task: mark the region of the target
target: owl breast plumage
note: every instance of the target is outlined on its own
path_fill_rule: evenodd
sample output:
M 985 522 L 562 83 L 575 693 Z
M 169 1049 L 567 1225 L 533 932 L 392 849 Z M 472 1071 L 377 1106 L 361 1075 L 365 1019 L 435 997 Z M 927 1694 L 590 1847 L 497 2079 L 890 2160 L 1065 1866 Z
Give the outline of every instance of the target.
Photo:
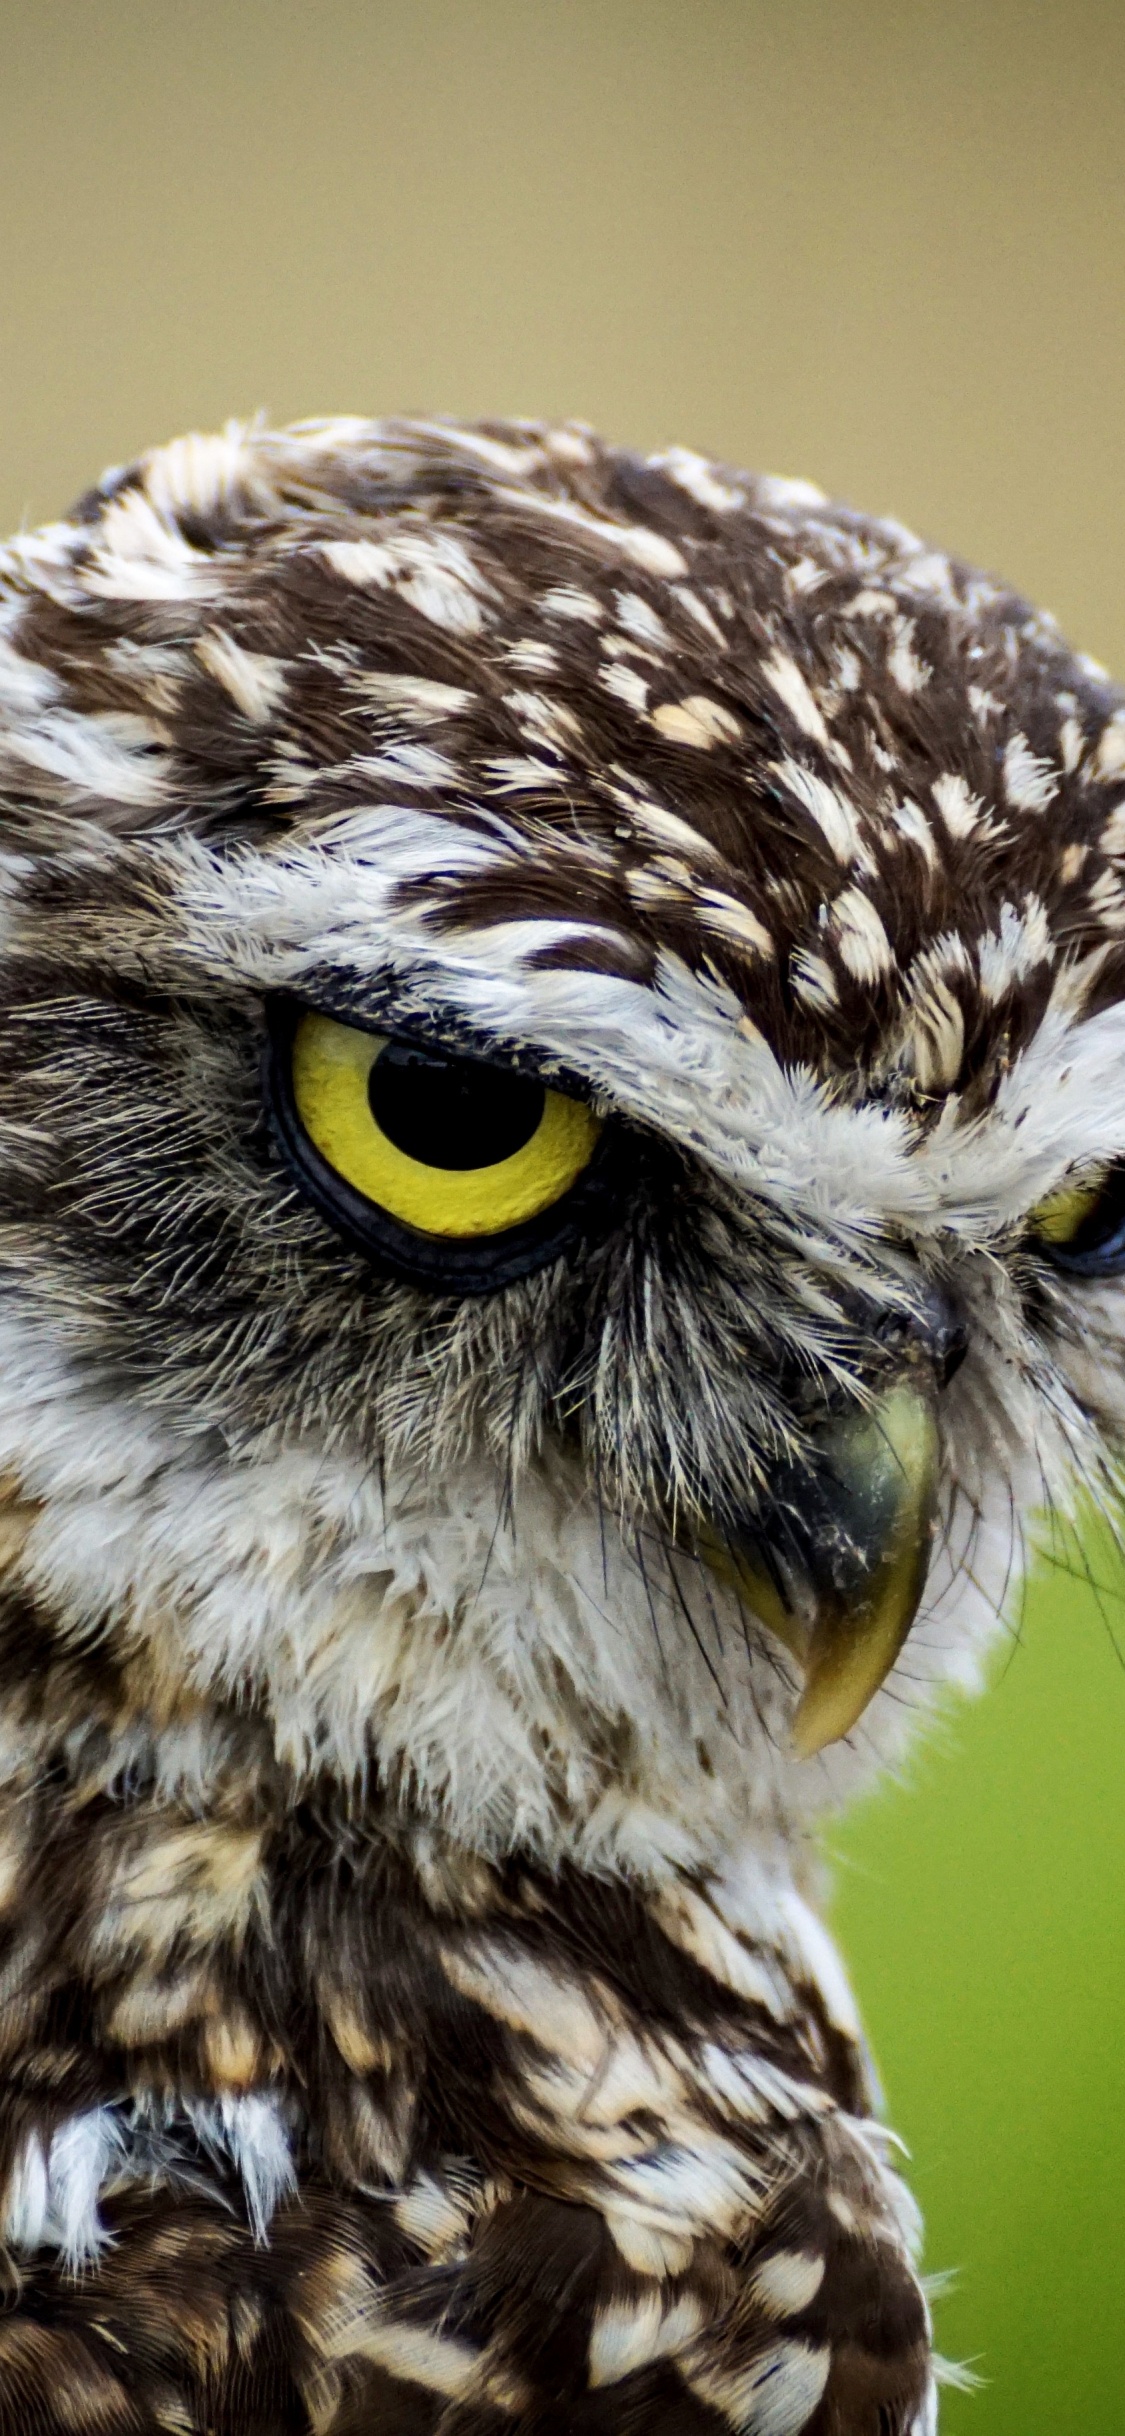
M 1012 1602 L 1037 1514 L 1111 1480 L 1121 1428 L 1125 1245 L 1125 696 L 1004 586 L 800 483 L 735 474 L 685 450 L 630 456 L 576 426 L 339 421 L 183 440 L 105 478 L 71 515 L 0 552 L 0 2200 L 8 2307 L 0 2319 L 0 2436 L 882 2436 L 930 2436 L 937 2390 L 915 2215 L 879 2115 L 849 1987 L 818 1910 L 817 1822 L 897 1754 L 949 1687 L 975 1686 Z

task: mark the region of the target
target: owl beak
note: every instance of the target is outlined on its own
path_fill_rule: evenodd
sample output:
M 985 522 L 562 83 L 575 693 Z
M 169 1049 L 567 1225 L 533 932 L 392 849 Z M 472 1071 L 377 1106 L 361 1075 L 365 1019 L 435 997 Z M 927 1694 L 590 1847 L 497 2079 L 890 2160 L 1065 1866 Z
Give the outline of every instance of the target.
M 796 1658 L 804 1679 L 791 1730 L 795 1754 L 807 1758 L 850 1732 L 893 1667 L 915 1618 L 927 1575 L 936 1517 L 939 1446 L 934 1387 L 919 1375 L 889 1389 L 872 1408 L 833 1421 L 818 1439 L 816 1476 L 811 1475 L 798 1508 L 803 1554 L 799 1573 L 785 1565 L 772 1580 L 753 1562 L 739 1559 L 734 1570 L 754 1610 Z

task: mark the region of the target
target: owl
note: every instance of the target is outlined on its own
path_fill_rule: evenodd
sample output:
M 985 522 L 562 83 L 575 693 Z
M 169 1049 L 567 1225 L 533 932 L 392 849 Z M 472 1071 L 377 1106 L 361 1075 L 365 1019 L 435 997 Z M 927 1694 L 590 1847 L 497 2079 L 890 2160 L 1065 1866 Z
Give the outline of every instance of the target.
M 630 455 L 576 425 L 338 420 L 183 439 L 107 476 L 67 517 L 0 555 L 0 2436 L 933 2436 L 938 2381 L 912 2205 L 878 2101 L 846 1975 L 821 1918 L 820 1824 L 900 1754 L 949 1689 L 978 1683 L 1041 1517 L 1111 1490 L 1125 1413 L 1125 695 L 1010 589 L 801 482 L 747 477 L 684 449 Z

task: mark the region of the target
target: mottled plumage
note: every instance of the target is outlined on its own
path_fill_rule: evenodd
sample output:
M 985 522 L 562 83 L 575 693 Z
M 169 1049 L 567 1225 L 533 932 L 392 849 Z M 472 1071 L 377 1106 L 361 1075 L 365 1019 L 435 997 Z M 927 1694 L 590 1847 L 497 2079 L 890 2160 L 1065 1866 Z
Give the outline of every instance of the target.
M 1125 1157 L 1125 696 L 1012 592 L 803 484 L 737 475 L 680 449 L 642 460 L 573 427 L 340 422 L 183 440 L 106 479 L 69 518 L 0 552 L 0 2188 L 9 2305 L 0 2319 L 0 2436 L 931 2436 L 937 2409 L 915 2215 L 879 2121 L 847 1982 L 817 1911 L 816 1821 L 896 1756 L 944 1686 L 974 1684 L 1016 1590 L 1033 1515 L 1112 1481 L 1122 1415 L 1123 1291 L 1095 1221 Z M 520 1075 L 594 1111 L 602 1161 L 563 1241 L 520 1251 L 501 1284 L 441 1282 L 441 1245 L 381 1263 L 302 1158 L 286 1041 L 310 1008 L 348 1030 Z

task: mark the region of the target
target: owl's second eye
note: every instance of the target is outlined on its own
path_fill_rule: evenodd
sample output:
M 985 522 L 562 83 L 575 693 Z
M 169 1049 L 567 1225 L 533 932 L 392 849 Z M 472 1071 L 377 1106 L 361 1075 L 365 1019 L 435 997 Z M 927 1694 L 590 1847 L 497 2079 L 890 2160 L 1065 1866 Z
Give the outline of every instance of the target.
M 1030 1229 L 1033 1241 L 1053 1266 L 1079 1276 L 1106 1277 L 1125 1271 L 1125 1162 L 1119 1162 L 1095 1174 L 1066 1184 L 1039 1204 L 1031 1214 Z
M 283 1007 L 272 1016 L 271 1098 L 277 1131 L 301 1182 L 320 1208 L 384 1266 L 413 1279 L 467 1291 L 486 1291 L 543 1263 L 589 1218 L 602 1127 L 592 1108 L 527 1074 L 448 1051 L 437 1044 L 362 1029 L 316 1011 Z

